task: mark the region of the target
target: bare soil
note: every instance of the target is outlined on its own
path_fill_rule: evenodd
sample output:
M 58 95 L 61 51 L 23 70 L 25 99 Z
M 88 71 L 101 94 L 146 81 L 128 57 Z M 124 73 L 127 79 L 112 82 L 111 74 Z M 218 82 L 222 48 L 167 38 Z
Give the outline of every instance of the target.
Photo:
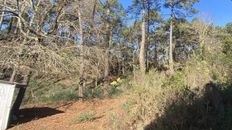
M 9 130 L 106 130 L 110 129 L 109 118 L 109 113 L 113 112 L 119 114 L 123 117 L 123 111 L 121 105 L 127 100 L 120 98 L 116 98 L 112 99 L 108 99 L 98 100 L 79 102 L 73 102 L 62 104 L 57 104 L 35 105 L 30 105 L 23 108 L 20 111 L 23 116 L 17 121 L 11 123 Z M 88 111 L 94 111 L 96 114 L 93 121 L 79 122 L 77 121 L 79 117 L 80 114 L 85 112 Z

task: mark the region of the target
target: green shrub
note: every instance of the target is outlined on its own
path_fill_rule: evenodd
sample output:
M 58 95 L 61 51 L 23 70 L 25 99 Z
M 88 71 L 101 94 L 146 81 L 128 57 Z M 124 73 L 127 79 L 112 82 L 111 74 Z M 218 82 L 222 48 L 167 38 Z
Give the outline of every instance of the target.
M 111 86 L 108 91 L 110 97 L 111 96 L 118 96 L 122 94 L 123 92 L 119 87 Z
M 77 84 L 74 84 L 68 85 L 60 83 L 56 83 L 56 84 L 45 81 L 39 80 L 32 80 L 29 84 L 29 85 L 26 92 L 24 100 L 24 104 L 35 103 L 42 103 L 53 102 L 57 102 L 62 101 L 60 102 L 66 101 L 70 101 L 77 100 L 78 98 L 78 93 L 75 89 L 77 88 Z
M 176 110 L 172 113 L 178 112 L 181 116 L 181 107 L 175 107 L 175 103 L 191 103 L 195 97 L 191 89 L 200 87 L 204 88 L 205 85 L 210 82 L 211 78 L 210 75 L 210 71 L 208 63 L 204 61 L 200 62 L 195 60 L 189 63 L 179 71 L 176 71 L 172 76 L 164 74 L 166 73 L 155 71 L 157 70 L 151 70 L 146 76 L 144 80 L 141 80 L 139 75 L 136 80 L 131 81 L 133 87 L 129 101 L 123 106 L 125 110 L 127 110 L 129 121 L 133 125 L 135 129 L 145 125 L 149 123 L 152 119 L 160 117 L 165 113 L 167 107 L 172 106 Z M 174 103 L 174 105 L 171 104 Z M 182 109 L 187 110 L 188 109 Z
M 78 94 L 73 92 L 67 92 L 63 91 L 65 92 L 59 92 L 46 96 L 42 97 L 42 101 L 45 102 L 59 102 L 74 101 L 79 99 L 79 98 Z
M 99 99 L 103 98 L 104 93 L 104 89 L 103 91 L 102 87 L 98 87 L 96 88 L 89 88 L 85 89 L 84 96 L 85 99 L 88 99 L 101 98 Z
M 185 84 L 186 86 L 185 81 L 185 76 L 183 72 L 177 72 L 175 73 L 174 73 L 170 79 L 162 86 L 165 87 L 169 87 L 173 89 L 178 88 L 182 89 L 186 87 Z

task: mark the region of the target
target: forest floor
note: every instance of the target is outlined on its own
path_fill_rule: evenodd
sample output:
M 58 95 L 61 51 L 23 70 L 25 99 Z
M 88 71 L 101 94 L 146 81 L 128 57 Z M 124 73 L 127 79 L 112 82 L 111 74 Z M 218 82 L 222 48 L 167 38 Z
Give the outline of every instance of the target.
M 23 116 L 17 121 L 11 123 L 9 130 L 102 130 L 109 129 L 110 120 L 111 120 L 114 113 L 122 117 L 124 113 L 122 107 L 123 103 L 126 102 L 125 98 L 121 98 L 111 98 L 100 100 L 101 99 L 96 100 L 80 102 L 80 101 L 76 102 L 72 102 L 63 104 L 57 104 L 35 105 L 28 105 L 23 107 L 20 111 Z

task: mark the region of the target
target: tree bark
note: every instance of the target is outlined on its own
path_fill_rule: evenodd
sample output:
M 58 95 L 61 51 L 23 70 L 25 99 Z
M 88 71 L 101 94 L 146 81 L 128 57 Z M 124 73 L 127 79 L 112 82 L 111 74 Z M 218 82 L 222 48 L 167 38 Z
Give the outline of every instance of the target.
M 136 54 L 137 53 L 133 52 L 133 78 L 135 82 L 136 80 L 136 62 L 134 61 L 136 61 L 135 57 L 136 59 Z
M 94 22 L 96 12 L 97 4 L 97 0 L 94 1 L 94 2 L 92 14 L 92 20 L 91 18 L 92 21 L 92 25 Z
M 145 18 L 146 14 L 145 7 L 145 2 L 146 1 L 142 0 L 142 28 L 141 26 L 142 34 L 142 40 L 140 46 L 139 63 L 140 61 L 140 70 L 143 78 L 145 75 L 146 68 L 145 61 L 145 52 L 146 36 L 146 23 Z
M 80 7 L 80 0 L 79 1 L 78 9 L 79 25 L 80 41 L 79 40 L 80 44 L 80 57 L 81 61 L 80 70 L 80 76 L 79 87 L 78 92 L 79 90 L 78 94 L 79 92 L 79 97 L 80 97 L 82 101 L 83 99 L 84 93 L 83 91 L 85 86 L 83 85 L 85 85 L 84 81 L 85 83 L 84 72 L 84 64 L 83 49 L 83 32 L 82 21 L 82 17 Z
M 16 119 L 18 117 L 20 113 L 19 114 L 19 110 L 21 105 L 26 92 L 26 89 L 29 83 L 32 73 L 31 70 L 29 73 L 25 75 L 23 81 L 23 85 L 17 85 L 17 86 L 19 89 L 19 91 L 15 101 L 13 105 L 12 110 L 15 117 L 16 115 Z
M 152 4 L 151 1 L 148 1 L 147 10 L 147 42 L 145 48 L 146 46 L 146 70 L 147 72 L 150 66 L 149 56 L 149 52 L 150 38 L 150 24 L 151 26 L 150 22 L 150 18 L 151 4 Z
M 108 95 L 109 81 L 109 49 L 106 49 L 105 54 L 105 59 L 104 68 L 105 66 L 104 71 L 104 94 L 105 96 Z
M 105 59 L 104 68 L 105 66 L 104 71 L 104 94 L 105 96 L 108 95 L 109 81 L 109 73 L 110 69 L 109 62 L 109 50 L 112 38 L 111 40 L 111 38 L 112 32 L 110 26 L 109 20 L 107 20 L 106 23 L 106 27 L 107 31 L 105 32 L 107 32 L 106 37 L 105 50 L 106 48 L 105 53 Z M 110 10 L 108 6 L 107 12 L 107 16 L 111 15 L 110 14 Z
M 169 44 L 169 68 L 171 75 L 174 71 L 174 69 L 173 64 L 174 66 L 173 57 L 173 22 L 171 17 L 170 26 L 170 32 L 169 41 L 170 39 Z

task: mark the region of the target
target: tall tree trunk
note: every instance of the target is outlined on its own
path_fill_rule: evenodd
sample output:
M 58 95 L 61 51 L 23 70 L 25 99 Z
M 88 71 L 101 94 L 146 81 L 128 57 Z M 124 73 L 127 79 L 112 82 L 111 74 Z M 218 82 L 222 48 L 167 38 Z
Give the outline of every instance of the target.
M 155 48 L 155 52 L 154 56 L 155 60 L 155 67 L 158 67 L 159 66 L 158 59 L 158 43 L 156 43 L 154 44 Z
M 94 44 L 93 40 L 96 36 L 94 35 L 99 33 L 96 32 L 95 23 L 95 19 L 97 4 L 98 0 L 93 0 L 93 7 L 92 5 L 93 11 L 92 9 L 91 16 L 89 22 L 89 33 L 85 34 L 88 35 L 88 37 L 87 35 L 88 41 L 86 43 L 90 45 L 93 45 Z M 96 39 L 100 38 L 98 37 L 98 35 Z M 95 42 L 97 42 L 96 40 Z
M 26 89 L 29 83 L 30 79 L 32 75 L 32 74 L 31 70 L 30 72 L 25 75 L 24 74 L 23 85 L 17 85 L 18 88 L 19 86 L 19 91 L 15 101 L 13 105 L 12 110 L 15 117 L 16 115 L 16 119 L 18 117 L 20 113 L 19 112 L 20 107 L 21 105 L 26 92 Z
M 146 47 L 146 70 L 147 72 L 150 66 L 149 56 L 149 52 L 150 38 L 150 17 L 151 5 L 151 1 L 148 1 L 147 12 L 147 43 L 145 47 Z
M 174 69 L 173 64 L 174 66 L 173 57 L 173 46 L 174 48 L 173 43 L 173 20 L 171 17 L 170 26 L 170 32 L 169 41 L 170 39 L 169 44 L 169 68 L 171 75 L 174 71 Z
M 19 116 L 19 110 L 21 105 L 26 92 L 26 89 L 30 81 L 32 75 L 32 71 L 27 72 L 24 76 L 23 81 L 23 85 L 17 85 L 18 88 L 19 86 L 19 91 L 15 101 L 13 105 L 13 106 L 12 110 L 14 115 L 17 117 Z M 10 80 L 12 81 L 10 82 L 13 82 L 16 74 L 16 71 L 17 67 L 15 67 L 13 71 L 13 73 Z M 34 18 L 34 16 L 32 16 L 31 20 L 30 18 L 29 26 L 32 26 Z M 27 39 L 28 38 L 24 38 L 24 39 L 21 45 L 23 46 L 25 43 Z M 26 34 L 27 35 L 29 35 L 30 31 L 28 30 Z M 17 19 L 17 25 L 18 27 L 19 22 Z M 32 63 L 35 64 L 36 60 Z M 20 52 L 23 51 L 21 48 Z M 15 28 L 17 29 L 17 27 Z M 17 34 L 17 31 L 16 32 Z
M 85 86 L 83 85 L 85 85 L 84 81 L 85 83 L 84 72 L 84 64 L 83 49 L 83 32 L 82 21 L 82 17 L 80 7 L 80 0 L 79 1 L 78 9 L 79 25 L 80 41 L 79 40 L 80 44 L 80 57 L 81 61 L 80 70 L 80 75 L 79 90 L 79 95 L 81 98 L 82 100 L 83 98 L 83 91 Z
M 104 71 L 104 94 L 105 96 L 108 95 L 109 81 L 109 49 L 107 48 L 105 52 L 105 56 Z
M 3 6 L 4 5 L 2 10 L 4 11 L 1 13 L 0 22 L 0 31 L 2 28 L 3 21 L 5 13 L 5 11 L 4 13 L 6 2 L 8 0 L 4 0 L 3 2 Z
M 105 47 L 106 51 L 105 49 L 105 59 L 104 68 L 105 66 L 104 71 L 104 95 L 108 95 L 109 81 L 109 73 L 110 69 L 109 62 L 109 46 L 111 42 L 111 35 L 110 37 L 111 33 L 108 33 L 107 36 L 106 40 L 107 40 L 106 46 Z M 109 29 L 109 24 L 108 27 Z
M 92 16 L 91 21 L 92 19 L 92 25 L 94 22 L 96 12 L 97 4 L 97 0 L 94 0 L 93 11 L 92 12 Z
M 105 96 L 108 95 L 109 81 L 109 73 L 110 69 L 109 62 L 109 51 L 112 38 L 111 39 L 112 32 L 110 26 L 109 20 L 107 21 L 106 22 L 106 27 L 107 31 L 105 45 L 105 59 L 104 68 L 105 66 L 104 71 L 104 94 Z M 107 16 L 111 15 L 110 14 L 110 10 L 108 6 L 107 12 Z
M 136 58 L 135 60 L 136 56 L 136 54 L 137 53 L 133 52 L 133 78 L 135 82 L 136 78 Z
M 146 14 L 145 7 L 145 2 L 146 1 L 142 0 L 142 29 L 141 27 L 142 33 L 142 40 L 140 46 L 139 63 L 140 61 L 140 70 L 143 78 L 145 75 L 146 68 L 145 61 L 145 51 L 146 35 L 146 23 L 145 18 Z

